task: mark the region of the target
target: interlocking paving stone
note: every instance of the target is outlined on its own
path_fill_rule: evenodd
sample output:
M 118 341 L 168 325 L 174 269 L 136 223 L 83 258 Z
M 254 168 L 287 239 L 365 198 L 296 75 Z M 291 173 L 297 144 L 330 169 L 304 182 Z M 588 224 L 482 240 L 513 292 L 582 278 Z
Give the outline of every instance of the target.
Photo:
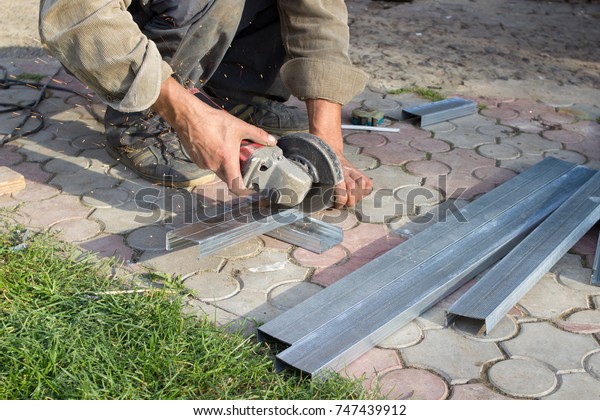
M 559 262 L 556 266 L 552 268 L 552 272 L 555 273 L 559 284 L 566 286 L 570 289 L 590 293 L 598 292 L 598 287 L 594 285 L 591 285 L 591 269 L 585 268 L 581 266 L 581 261 L 580 257 L 572 254 L 569 255 L 573 258 L 564 259 L 564 263 Z
M 586 356 L 583 362 L 583 365 L 586 371 L 596 379 L 600 382 L 600 351 L 589 354 Z
M 140 178 L 136 173 L 127 167 L 121 164 L 119 164 L 114 166 L 107 170 L 107 175 L 115 178 L 121 180 L 131 180 Z
M 551 366 L 558 371 L 570 371 L 582 369 L 581 361 L 584 355 L 593 350 L 600 348 L 598 344 L 592 337 L 585 335 L 571 333 L 560 330 L 547 323 L 527 323 L 521 324 L 521 331 L 518 336 L 508 341 L 501 343 L 501 345 L 508 354 L 512 356 L 531 356 Z M 568 351 L 556 351 L 556 349 L 568 349 Z
M 9 144 L 2 146 L 2 154 L 0 154 L 0 166 L 9 166 L 14 165 L 23 161 L 23 156 L 17 152 L 18 148 L 17 146 Z
M 519 113 L 515 110 L 511 108 L 507 107 L 488 107 L 488 108 L 481 110 L 481 114 L 487 117 L 499 119 L 505 121 L 509 121 L 515 119 L 519 116 Z
M 556 150 L 554 151 L 544 152 L 543 155 L 544 158 L 548 157 L 552 157 L 569 162 L 576 164 L 584 164 L 588 161 L 586 157 L 576 152 L 565 150 Z
M 406 163 L 406 170 L 415 175 L 426 178 L 434 176 L 443 175 L 447 174 L 451 171 L 450 167 L 440 162 L 433 160 L 420 160 Z
M 571 374 L 565 374 L 560 376 L 561 384 L 557 391 L 543 398 L 546 400 L 596 400 L 600 399 L 600 382 L 586 373 L 573 373 Z
M 133 256 L 133 250 L 125 245 L 123 236 L 117 235 L 109 235 L 103 234 L 96 237 L 78 244 L 79 247 L 95 254 L 100 258 L 107 258 L 114 257 L 123 261 L 130 261 Z
M 341 265 L 322 268 L 318 268 L 313 275 L 311 279 L 311 282 L 319 284 L 323 286 L 328 286 L 332 284 L 366 264 L 370 260 L 363 258 L 351 257 L 348 261 Z
M 102 168 L 105 172 L 109 167 L 119 163 L 110 156 L 104 148 L 98 149 L 90 149 L 82 151 L 79 156 L 84 157 L 90 160 L 92 167 Z
M 492 190 L 495 186 L 492 182 L 478 180 L 469 173 L 461 172 L 452 172 L 446 176 L 443 175 L 435 178 L 427 178 L 424 185 L 431 186 L 440 191 L 444 194 L 446 198 L 456 199 L 469 200 L 476 196 Z
M 500 161 L 499 165 L 504 168 L 512 170 L 519 173 L 524 171 L 528 169 L 538 163 L 544 158 L 540 155 L 525 155 L 513 160 L 506 160 Z
M 268 300 L 270 304 L 279 309 L 288 310 L 322 290 L 322 287 L 313 283 L 301 281 L 297 282 L 292 282 L 279 285 L 270 290 L 268 296 Z
M 205 318 L 210 322 L 220 327 L 223 327 L 229 324 L 240 320 L 239 316 L 221 309 L 209 303 L 206 303 L 196 299 L 193 299 L 189 301 L 187 306 L 183 308 L 185 313 L 195 315 L 199 318 Z
M 543 318 L 555 318 L 567 310 L 573 308 L 586 307 L 586 296 L 576 291 L 561 285 L 557 282 L 553 274 L 547 273 L 518 303 L 527 310 L 532 317 Z
M 524 118 L 522 119 L 518 118 L 504 123 L 513 127 L 522 133 L 536 134 L 540 133 L 548 127 L 533 118 Z
M 453 119 L 452 122 L 454 124 L 460 129 L 470 129 L 474 130 L 480 126 L 490 125 L 495 123 L 494 119 L 475 113 L 477 114 L 473 114 L 466 116 L 462 117 Z
M 450 142 L 455 148 L 464 149 L 471 149 L 484 144 L 493 144 L 496 139 L 492 136 L 485 136 L 471 129 L 462 127 L 452 132 L 436 134 L 436 138 L 445 141 Z
M 161 251 L 166 249 L 166 235 L 169 230 L 166 226 L 146 226 L 141 228 L 140 228 L 133 231 L 128 234 L 126 240 L 128 245 L 135 249 L 146 251 Z
M 455 171 L 471 171 L 475 168 L 483 166 L 495 166 L 494 160 L 489 158 L 483 157 L 472 150 L 460 149 L 455 149 L 445 153 L 432 153 L 432 159 L 437 160 L 451 167 Z
M 379 166 L 379 161 L 373 157 L 363 154 L 357 155 L 351 155 L 347 156 L 348 161 L 353 165 L 359 170 L 361 171 L 373 169 Z
M 23 154 L 28 162 L 45 162 L 55 157 L 74 156 L 80 151 L 67 143 L 57 140 L 52 140 L 41 143 L 38 143 L 37 141 L 21 139 L 22 146 L 18 149 L 18 153 Z
M 342 262 L 348 258 L 348 251 L 341 245 L 337 245 L 321 254 L 317 254 L 307 250 L 300 248 L 295 249 L 292 254 L 292 258 L 300 265 L 307 267 L 326 267 L 342 263 Z
M 206 272 L 202 272 L 191 275 L 183 281 L 184 286 L 192 290 L 196 298 L 206 302 L 214 302 L 223 300 L 233 296 L 239 292 L 242 286 L 238 280 L 234 277 L 225 273 Z
M 24 162 L 12 167 L 11 169 L 23 175 L 27 182 L 31 181 L 39 183 L 46 183 L 53 175 L 46 172 L 41 169 L 41 165 L 36 163 L 30 162 Z
M 425 332 L 425 339 L 417 345 L 401 350 L 404 359 L 408 365 L 417 365 L 432 368 L 444 374 L 452 384 L 465 383 L 480 376 L 481 367 L 488 361 L 501 358 L 502 354 L 494 343 L 486 342 L 479 342 L 468 339 L 450 329 L 441 329 L 439 330 L 429 330 Z
M 449 121 L 446 121 L 427 126 L 426 129 L 436 134 L 440 133 L 449 133 L 456 130 L 458 128 L 457 125 Z
M 500 144 L 506 144 L 511 145 L 522 151 L 526 155 L 540 155 L 545 152 L 561 150 L 561 144 L 550 140 L 545 139 L 538 135 L 524 133 L 514 137 L 500 140 Z
M 225 266 L 224 271 L 236 274 L 242 281 L 246 290 L 267 292 L 277 285 L 286 282 L 304 281 L 307 277 L 310 269 L 293 264 L 288 258 L 287 253 L 269 249 L 265 249 L 258 255 L 247 259 L 230 262 Z
M 415 139 L 409 142 L 409 146 L 417 151 L 433 153 L 433 152 L 442 153 L 451 150 L 451 145 L 444 141 L 439 139 L 425 138 L 418 138 L 420 139 Z
M 206 256 L 198 259 L 198 250 L 197 246 L 191 246 L 171 251 L 145 251 L 139 260 L 140 264 L 155 271 L 161 272 L 176 276 L 180 275 L 185 277 L 193 273 L 203 271 L 216 271 L 225 264 L 223 259 L 215 256 Z
M 464 200 L 457 200 L 451 199 L 435 206 L 421 206 L 418 210 L 418 215 L 405 217 L 394 218 L 385 225 L 395 234 L 403 237 L 410 238 L 421 232 L 429 227 L 433 224 L 439 222 L 445 222 L 451 220 L 464 220 L 460 214 L 460 208 L 464 207 L 468 202 Z
M 283 313 L 283 310 L 277 308 L 267 303 L 267 298 L 265 292 L 259 292 L 247 290 L 244 287 L 239 293 L 228 299 L 215 302 L 215 306 L 229 312 L 257 322 L 266 322 Z
M 567 130 L 574 131 L 582 135 L 587 139 L 597 139 L 600 134 L 600 125 L 595 121 L 580 121 L 574 124 L 564 125 L 562 128 Z
M 574 115 L 565 112 L 555 111 L 553 112 L 546 112 L 539 114 L 539 118 L 546 123 L 553 125 L 569 124 L 574 122 L 576 118 Z
M 64 193 L 75 195 L 81 195 L 89 191 L 102 188 L 111 188 L 117 185 L 119 181 L 111 177 L 107 176 L 103 172 L 99 172 L 94 170 L 89 169 L 82 172 L 74 173 L 60 173 L 51 179 L 50 184 L 53 185 L 59 186 Z
M 370 381 L 378 372 L 382 372 L 396 367 L 400 367 L 400 361 L 396 352 L 392 350 L 388 350 L 376 348 L 373 348 L 345 367 L 340 372 L 340 374 L 346 377 L 354 379 L 357 378 L 364 378 L 364 385 L 368 387 Z
M 344 156 L 348 157 L 350 155 L 356 155 L 360 153 L 361 149 L 362 148 L 350 145 L 344 143 L 343 148 L 343 152 Z
M 422 330 L 416 322 L 412 321 L 386 338 L 377 345 L 380 347 L 390 349 L 398 349 L 410 347 L 419 343 L 424 338 L 424 334 Z
M 409 161 L 423 159 L 425 158 L 425 153 L 416 150 L 410 147 L 407 142 L 405 143 L 389 143 L 384 146 L 378 147 L 364 147 L 362 153 L 367 154 L 376 158 L 384 165 L 401 165 Z
M 558 379 L 554 372 L 544 364 L 536 360 L 528 359 L 508 359 L 494 364 L 488 371 L 488 377 L 491 383 L 502 391 L 510 395 L 517 397 L 542 397 L 549 394 L 555 390 L 559 384 Z
M 496 139 L 512 137 L 516 135 L 516 131 L 511 127 L 505 125 L 497 124 L 492 125 L 486 125 L 480 126 L 476 128 L 476 132 L 482 135 L 489 137 L 493 137 Z
M 450 398 L 452 400 L 509 400 L 510 398 L 496 392 L 482 384 L 466 384 L 462 385 L 454 385 L 452 388 L 452 394 Z
M 49 172 L 58 174 L 73 173 L 79 172 L 90 167 L 92 163 L 87 159 L 83 157 L 73 157 L 65 156 L 52 159 L 43 165 L 43 169 Z
M 117 207 L 129 202 L 133 199 L 133 194 L 127 190 L 122 188 L 111 188 L 101 187 L 85 192 L 82 197 L 82 202 L 89 206 L 99 208 L 106 208 Z
M 383 146 L 388 143 L 388 139 L 385 135 L 374 133 L 368 133 L 360 132 L 346 135 L 345 140 L 346 143 L 352 146 L 363 148 L 374 148 Z
M 145 208 L 139 207 L 135 201 L 130 201 L 119 207 L 113 208 L 98 208 L 93 211 L 91 218 L 100 220 L 105 226 L 105 232 L 121 234 L 151 224 L 158 223 L 164 218 L 164 214 L 157 208 Z
M 364 224 L 360 224 L 359 226 L 344 233 L 345 238 L 343 244 L 350 252 L 352 258 L 362 258 L 368 260 L 372 259 L 391 249 L 397 245 L 407 240 L 389 233 L 384 226 L 380 225 Z
M 286 252 L 286 253 L 291 250 L 292 246 L 292 245 L 277 239 L 272 238 L 261 234 L 260 238 L 261 240 L 264 244 L 265 248 L 268 248 L 272 250 L 276 250 Z
M 261 251 L 264 246 L 263 242 L 258 238 L 253 238 L 249 240 L 242 243 L 235 244 L 217 252 L 218 253 L 214 254 L 224 258 L 233 259 L 242 259 L 251 257 L 257 255 Z
M 460 319 L 455 322 L 453 326 L 457 332 L 474 341 L 489 342 L 495 342 L 504 341 L 512 338 L 519 332 L 518 325 L 512 317 L 508 316 L 504 316 L 498 324 L 490 331 L 488 331 L 486 335 L 478 336 L 474 335 L 469 332 L 469 325 L 464 319 Z
M 479 180 L 493 183 L 494 185 L 498 185 L 503 183 L 507 181 L 516 175 L 517 175 L 514 171 L 505 168 L 486 166 L 488 167 L 480 167 L 475 169 L 472 173 L 473 176 Z
M 359 222 L 355 214 L 351 213 L 346 209 L 328 209 L 320 212 L 313 213 L 311 217 L 333 225 L 342 228 L 343 232 L 351 229 L 358 225 Z
M 407 186 L 399 188 L 394 191 L 394 196 L 399 200 L 406 203 L 408 211 L 411 212 L 415 207 L 426 206 L 433 206 L 443 201 L 443 195 L 436 189 L 425 186 Z
M 485 144 L 478 147 L 477 150 L 478 153 L 485 157 L 501 160 L 514 159 L 518 158 L 521 155 L 521 151 L 517 148 L 511 145 L 505 144 Z
M 47 185 L 43 183 L 33 182 L 27 182 L 26 180 L 26 185 L 24 189 L 12 194 L 12 197 L 20 201 L 25 202 L 33 202 L 45 200 L 54 197 L 58 196 L 60 194 L 60 190 L 53 186 Z
M 589 309 L 588 310 L 584 310 L 576 312 L 567 317 L 566 321 L 569 322 L 579 324 L 592 324 L 597 326 L 598 330 L 597 332 L 600 332 L 600 310 L 598 309 L 595 310 Z
M 420 185 L 421 181 L 421 177 L 409 174 L 404 171 L 400 167 L 388 166 L 381 166 L 372 170 L 364 171 L 364 174 L 373 180 L 373 187 L 374 191 L 385 189 L 393 190 L 403 186 L 413 186 Z
M 372 192 L 372 194 L 362 199 L 355 207 L 356 214 L 363 223 L 385 223 L 390 219 L 398 216 L 410 214 L 410 210 L 405 202 L 395 197 L 391 190 L 380 190 Z M 414 213 L 414 206 L 412 212 Z
M 585 140 L 578 143 L 574 143 L 566 144 L 566 149 L 574 151 L 586 156 L 589 160 L 600 160 L 600 137 L 595 139 L 589 140 Z
M 79 218 L 75 219 L 70 219 L 59 222 L 51 226 L 52 230 L 58 232 L 58 238 L 63 241 L 68 242 L 79 242 L 91 239 L 99 234 L 102 230 L 102 226 L 95 221 L 83 218 Z
M 573 131 L 564 130 L 560 129 L 561 130 L 547 130 L 542 133 L 543 137 L 549 140 L 561 143 L 567 144 L 574 143 L 578 143 L 584 140 L 584 136 Z
M 80 198 L 66 195 L 60 195 L 49 199 L 41 201 L 34 201 L 25 203 L 21 209 L 23 213 L 30 217 L 30 225 L 36 227 L 47 227 L 55 223 L 66 219 L 77 218 L 85 218 L 91 209 L 84 207 L 79 201 Z
M 577 103 L 575 104 L 571 104 L 564 107 L 566 112 L 569 112 L 581 119 L 596 120 L 600 115 L 600 108 L 598 105 L 590 104 L 581 104 Z
M 399 399 L 432 400 L 441 400 L 447 398 L 449 391 L 448 386 L 444 380 L 438 376 L 426 370 L 409 368 L 403 369 L 393 369 L 377 376 L 376 380 L 381 394 L 384 398 L 392 400 Z

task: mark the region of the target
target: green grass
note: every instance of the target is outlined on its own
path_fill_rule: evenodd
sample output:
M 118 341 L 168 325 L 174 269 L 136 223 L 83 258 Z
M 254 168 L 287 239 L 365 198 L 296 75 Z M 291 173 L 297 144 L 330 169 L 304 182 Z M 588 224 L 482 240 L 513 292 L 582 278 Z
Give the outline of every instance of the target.
M 33 73 L 24 72 L 16 76 L 18 80 L 27 80 L 32 81 L 38 83 L 43 79 L 47 76 L 46 75 L 34 73 Z
M 131 294 L 106 294 L 102 292 L 131 287 L 108 278 L 107 267 L 44 234 L 33 235 L 21 251 L 10 249 L 22 241 L 17 230 L 0 229 L 0 399 L 361 399 L 370 397 L 359 384 L 335 375 L 325 382 L 313 382 L 307 377 L 289 373 L 277 374 L 273 372 L 273 355 L 269 348 L 241 335 L 227 333 L 203 320 L 182 316 L 182 297 L 171 289 Z
M 425 99 L 430 100 L 434 102 L 446 99 L 447 97 L 434 90 L 429 88 L 414 86 L 410 86 L 412 87 L 403 88 L 392 90 L 387 93 L 392 94 L 397 94 L 412 93 L 416 94 Z
M 600 117 L 597 117 L 596 120 L 597 123 L 600 124 Z

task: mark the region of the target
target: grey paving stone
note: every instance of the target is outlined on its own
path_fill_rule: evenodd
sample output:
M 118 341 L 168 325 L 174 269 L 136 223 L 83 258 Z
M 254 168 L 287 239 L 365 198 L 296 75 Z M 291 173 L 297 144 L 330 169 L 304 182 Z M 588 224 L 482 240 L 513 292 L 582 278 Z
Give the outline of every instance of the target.
M 75 148 L 82 150 L 90 150 L 101 149 L 105 147 L 106 143 L 105 137 L 101 133 L 96 135 L 86 135 L 76 138 L 69 143 Z
M 596 379 L 600 382 L 600 351 L 597 351 L 586 356 L 583 362 L 583 365 L 586 371 Z
M 476 128 L 481 126 L 492 125 L 496 123 L 496 119 L 488 117 L 480 114 L 476 113 L 468 116 L 452 119 L 452 123 L 456 125 L 460 129 L 471 129 L 475 130 Z
M 424 340 L 417 345 L 401 350 L 404 359 L 408 365 L 413 365 L 432 368 L 444 374 L 452 384 L 461 384 L 480 377 L 481 366 L 492 360 L 501 358 L 502 354 L 494 343 L 476 342 L 468 339 L 448 329 L 426 331 Z
M 404 186 L 416 186 L 421 184 L 422 178 L 409 174 L 402 170 L 402 167 L 384 165 L 372 170 L 364 171 L 364 174 L 373 180 L 374 190 L 387 189 L 395 189 Z
M 161 251 L 166 249 L 166 235 L 169 230 L 166 226 L 146 226 L 135 230 L 128 234 L 126 238 L 126 241 L 129 246 L 135 249 L 146 251 Z
M 111 233 L 122 234 L 147 225 L 158 223 L 164 218 L 164 214 L 157 208 L 143 208 L 138 206 L 133 200 L 117 208 L 103 208 L 95 209 L 91 216 L 94 219 L 100 220 L 105 226 L 105 231 Z
M 424 333 L 418 324 L 414 321 L 413 321 L 398 330 L 377 345 L 380 347 L 391 349 L 399 348 L 398 349 L 410 347 L 421 342 L 424 337 Z
M 344 156 L 348 157 L 352 155 L 357 155 L 360 153 L 361 149 L 360 147 L 354 146 L 347 144 L 344 143 L 343 148 L 343 152 Z
M 83 157 L 79 157 L 61 156 L 61 157 L 52 159 L 43 165 L 43 169 L 48 172 L 59 174 L 72 173 L 79 172 L 90 167 L 92 163 L 87 159 Z
M 464 128 L 458 128 L 457 130 L 450 132 L 436 134 L 435 138 L 449 142 L 456 148 L 467 149 L 472 149 L 485 144 L 494 144 L 496 139 L 492 136 L 485 136 L 480 133 L 477 133 L 474 129 Z
M 480 126 L 476 128 L 476 132 L 482 135 L 489 137 L 493 137 L 497 139 L 512 137 L 516 135 L 516 131 L 511 127 L 505 125 L 497 124 L 492 125 L 486 125 Z
M 238 315 L 233 314 L 208 303 L 206 303 L 196 299 L 191 299 L 184 308 L 184 313 L 197 316 L 199 319 L 204 318 L 216 325 L 221 327 L 241 319 Z
M 510 398 L 496 392 L 495 392 L 483 384 L 474 383 L 472 384 L 456 385 L 452 387 L 452 393 L 451 400 L 509 400 Z
M 515 147 L 511 145 L 505 144 L 485 144 L 477 147 L 477 152 L 482 156 L 494 159 L 501 160 L 515 159 L 521 156 L 521 151 Z
M 62 173 L 58 174 L 48 183 L 59 186 L 63 192 L 73 195 L 81 195 L 93 190 L 103 188 L 111 188 L 117 185 L 119 181 L 111 177 L 106 176 L 103 172 L 99 172 L 94 170 L 89 169 L 84 171 L 76 173 Z
M 515 147 L 525 155 L 541 155 L 545 152 L 561 150 L 561 144 L 556 142 L 545 139 L 538 135 L 534 134 L 521 133 L 517 136 L 500 140 L 500 144 L 507 144 Z
M 427 130 L 432 132 L 436 134 L 437 138 L 439 133 L 449 133 L 456 130 L 457 129 L 457 125 L 452 123 L 453 122 L 446 121 L 445 122 L 441 122 L 436 124 L 430 125 L 426 127 Z
M 536 360 L 528 359 L 514 359 L 504 360 L 492 365 L 487 373 L 489 379 L 493 386 L 510 395 L 517 397 L 528 397 L 532 398 L 545 396 L 553 392 L 559 384 L 558 379 L 554 372 L 544 364 Z
M 402 105 L 401 103 L 391 98 L 379 99 L 374 98 L 372 99 L 365 99 L 362 104 L 367 107 L 377 109 L 385 113 L 401 110 Z
M 547 323 L 527 323 L 521 324 L 521 331 L 517 337 L 500 344 L 505 351 L 512 357 L 532 357 L 549 365 L 560 372 L 568 372 L 582 370 L 581 362 L 584 355 L 591 351 L 599 348 L 598 343 L 590 336 L 565 332 Z M 557 351 L 557 349 L 565 349 L 565 351 Z
M 564 108 L 568 110 L 574 113 L 574 114 L 582 119 L 596 120 L 600 115 L 600 108 L 598 105 L 586 104 L 573 104 Z
M 26 187 L 22 190 L 18 192 L 11 194 L 13 198 L 21 202 L 29 202 L 46 200 L 56 196 L 60 194 L 60 190 L 53 186 L 35 182 L 26 182 Z
M 267 303 L 267 298 L 266 293 L 253 291 L 242 289 L 239 293 L 228 299 L 215 302 L 215 306 L 234 314 L 247 318 L 256 322 L 267 322 L 282 313 L 284 311 L 274 307 Z
M 118 207 L 127 203 L 133 199 L 133 194 L 127 190 L 122 188 L 111 188 L 101 187 L 85 192 L 82 197 L 82 202 L 90 207 L 105 208 Z
M 573 373 L 571 374 L 565 374 L 560 376 L 561 384 L 557 391 L 543 398 L 546 400 L 600 400 L 600 381 L 595 379 L 587 373 Z
M 208 272 L 202 272 L 191 275 L 184 280 L 184 286 L 192 290 L 196 298 L 206 302 L 214 302 L 227 299 L 238 293 L 242 287 L 241 283 L 233 276 L 224 273 Z
M 198 246 L 190 246 L 184 248 L 171 251 L 145 251 L 139 260 L 140 264 L 155 271 L 177 276 L 178 275 L 185 277 L 197 272 L 204 271 L 216 271 L 225 264 L 225 260 L 219 257 L 213 256 L 209 256 L 198 258 Z
M 348 161 L 358 169 L 362 171 L 367 170 L 374 169 L 380 165 L 378 160 L 370 156 L 362 154 L 357 155 L 351 155 L 347 156 Z
M 291 282 L 279 285 L 273 288 L 268 295 L 268 302 L 275 307 L 279 309 L 286 310 L 290 309 L 322 290 L 323 287 L 315 284 L 303 281 L 298 282 Z
M 105 172 L 112 166 L 118 163 L 117 161 L 110 156 L 104 148 L 98 149 L 90 149 L 82 151 L 79 156 L 87 158 L 90 160 L 92 167 L 99 167 L 103 168 Z
M 579 153 L 567 150 L 556 150 L 552 151 L 546 152 L 542 155 L 545 157 L 552 157 L 569 162 L 576 164 L 584 164 L 588 161 L 586 157 Z
M 287 253 L 265 248 L 260 254 L 248 259 L 235 261 L 228 263 L 224 270 L 231 273 L 236 272 L 247 290 L 258 291 L 266 293 L 282 283 L 304 281 L 307 277 L 310 269 L 293 264 L 288 258 Z
M 222 250 L 217 252 L 215 255 L 225 258 L 232 259 L 240 259 L 249 258 L 256 255 L 261 252 L 264 246 L 263 242 L 258 238 L 254 238 L 244 242 L 232 245 Z
M 391 190 L 386 190 L 382 189 L 373 192 L 356 204 L 355 209 L 356 214 L 362 223 L 385 223 L 394 218 L 401 216 L 405 216 L 409 214 L 414 214 L 416 208 L 409 209 L 405 202 L 396 198 Z
M 589 310 L 584 310 L 576 312 L 570 315 L 566 319 L 566 321 L 579 324 L 591 324 L 600 325 L 600 309 L 591 310 L 593 309 L 587 309 Z
M 586 307 L 586 295 L 561 285 L 555 280 L 554 275 L 547 273 L 518 303 L 527 310 L 531 316 L 538 318 L 545 318 L 549 319 L 556 318 L 565 311 L 574 308 Z
M 21 147 L 17 150 L 20 154 L 24 155 L 27 161 L 32 162 L 45 162 L 57 157 L 74 156 L 80 151 L 67 143 L 57 140 L 52 140 L 41 143 L 31 140 L 21 139 L 20 141 Z
M 464 319 L 460 319 L 454 323 L 453 327 L 457 332 L 474 341 L 489 342 L 496 342 L 508 340 L 515 336 L 519 331 L 516 321 L 511 316 L 505 316 L 494 328 L 485 335 L 481 336 L 474 335 L 470 331 L 468 323 Z
M 592 299 L 593 304 L 596 309 L 600 309 L 600 295 L 596 296 L 593 296 Z
M 581 261 L 580 257 L 573 254 L 565 254 L 570 258 L 566 260 L 563 256 L 563 260 L 567 261 L 573 261 L 572 265 L 562 265 L 560 261 L 551 271 L 556 274 L 559 283 L 569 288 L 570 289 L 590 293 L 598 292 L 598 286 L 591 285 L 591 279 L 592 269 L 581 267 Z
M 498 163 L 500 167 L 509 169 L 518 173 L 522 172 L 528 169 L 538 163 L 544 158 L 540 155 L 524 155 L 514 160 L 503 160 Z
M 108 169 L 107 174 L 112 177 L 122 180 L 131 180 L 140 179 L 140 177 L 133 171 L 127 167 L 121 164 L 118 164 Z

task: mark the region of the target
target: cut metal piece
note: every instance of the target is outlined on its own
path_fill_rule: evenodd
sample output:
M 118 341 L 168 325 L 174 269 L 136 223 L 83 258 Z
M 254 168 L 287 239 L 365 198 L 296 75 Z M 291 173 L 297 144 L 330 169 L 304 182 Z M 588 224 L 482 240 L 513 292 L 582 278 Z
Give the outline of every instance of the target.
M 347 311 L 359 304 L 371 295 L 387 287 L 399 277 L 415 269 L 417 265 L 445 252 L 448 248 L 468 234 L 491 222 L 494 218 L 508 211 L 527 198 L 552 185 L 560 185 L 571 176 L 575 165 L 552 158 L 548 158 L 533 167 L 508 181 L 461 209 L 463 223 L 455 219 L 445 223 L 437 223 L 415 237 L 380 256 L 362 268 L 347 276 L 269 322 L 259 327 L 259 339 L 274 339 L 290 345 Z
M 418 123 L 420 127 L 424 127 L 445 121 L 473 114 L 477 112 L 477 103 L 461 98 L 451 98 L 408 108 L 402 110 L 402 120 L 410 120 L 411 123 Z
M 192 242 L 199 243 L 199 257 L 206 256 L 232 245 L 252 238 L 283 226 L 288 225 L 307 216 L 301 211 L 294 208 L 273 210 L 273 206 L 263 207 L 255 205 L 235 213 L 229 211 L 221 215 L 196 223 L 179 228 L 167 233 L 166 238 L 167 250 L 172 250 Z
M 343 238 L 343 232 L 341 228 L 309 217 L 308 218 L 297 221 L 289 225 L 281 227 L 266 233 L 265 235 L 300 247 L 316 253 L 320 254 L 335 246 L 342 242 Z
M 415 260 L 413 269 L 403 274 L 393 274 L 387 277 L 392 281 L 385 287 L 367 297 L 348 311 L 344 311 L 327 323 L 299 340 L 277 356 L 277 369 L 290 366 L 317 377 L 324 375 L 328 370 L 339 370 L 419 315 L 440 300 L 504 256 L 563 202 L 570 196 L 569 188 L 576 187 L 589 178 L 589 171 L 580 168 L 574 170 L 575 176 L 562 178 L 522 200 L 508 211 L 504 211 L 462 237 L 442 252 L 432 257 Z M 383 276 L 388 267 L 383 268 L 379 261 L 375 260 L 357 271 L 368 282 L 375 276 Z M 404 244 L 413 246 L 420 241 L 409 240 Z
M 479 323 L 478 330 L 484 333 L 491 331 L 506 314 L 537 282 L 600 218 L 600 173 L 596 173 L 589 181 L 580 188 L 558 209 L 482 278 L 464 295 L 450 307 L 447 317 L 449 323 L 459 319 L 465 319 L 471 324 Z
M 600 235 L 599 237 L 595 254 L 595 257 L 593 265 L 593 270 L 592 275 L 591 284 L 598 286 L 600 286 Z

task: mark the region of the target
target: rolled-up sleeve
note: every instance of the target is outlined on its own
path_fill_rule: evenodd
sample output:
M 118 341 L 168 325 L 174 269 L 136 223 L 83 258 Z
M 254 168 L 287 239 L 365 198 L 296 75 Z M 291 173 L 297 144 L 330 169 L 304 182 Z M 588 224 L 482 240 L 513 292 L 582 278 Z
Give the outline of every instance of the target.
M 343 104 L 347 103 L 355 95 L 363 89 L 368 78 L 364 72 L 353 67 L 348 55 L 349 43 L 349 30 L 347 22 L 348 16 L 345 2 L 341 0 L 278 0 L 282 26 L 282 35 L 289 59 L 281 69 L 282 79 L 293 95 L 301 99 L 313 99 L 320 98 Z
M 39 30 L 43 46 L 54 56 L 75 76 L 97 93 L 102 100 L 112 107 L 123 112 L 134 112 L 149 109 L 159 96 L 161 84 L 172 74 L 172 69 L 162 58 L 155 44 L 143 35 L 127 9 L 131 2 L 126 0 L 90 0 L 84 1 L 62 0 L 41 0 Z

